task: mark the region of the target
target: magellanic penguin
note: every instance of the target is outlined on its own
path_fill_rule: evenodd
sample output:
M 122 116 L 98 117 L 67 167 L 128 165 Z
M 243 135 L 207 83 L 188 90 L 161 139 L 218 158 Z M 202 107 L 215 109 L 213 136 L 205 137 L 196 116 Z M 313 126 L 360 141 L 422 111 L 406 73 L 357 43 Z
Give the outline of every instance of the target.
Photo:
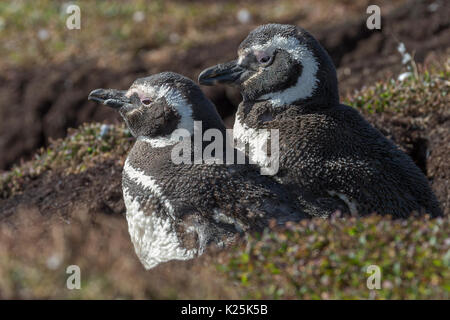
M 243 99 L 238 109 L 234 126 L 235 139 L 246 142 L 259 139 L 258 129 L 279 128 L 280 150 L 280 170 L 276 178 L 293 189 L 303 189 L 319 199 L 337 197 L 346 203 L 349 213 L 363 215 L 372 213 L 389 214 L 399 218 L 409 216 L 412 212 L 425 213 L 435 216 L 442 214 L 439 205 L 425 177 L 411 159 L 365 120 L 356 110 L 339 102 L 339 96 L 336 70 L 328 54 L 313 36 L 301 28 L 290 25 L 270 24 L 257 27 L 239 46 L 237 60 L 211 67 L 203 71 L 199 77 L 199 83 L 205 85 L 220 83 L 233 84 L 239 86 Z
M 123 193 L 130 236 L 137 254 L 145 268 L 149 269 L 163 262 L 171 260 L 187 260 L 200 255 L 209 244 L 215 244 L 220 248 L 234 242 L 237 236 L 251 230 L 262 230 L 273 218 L 279 223 L 298 220 L 307 216 L 294 205 L 283 186 L 260 174 L 258 166 L 226 164 L 226 149 L 221 156 L 218 148 L 210 159 L 220 160 L 215 163 L 197 162 L 195 138 L 201 139 L 199 156 L 208 147 L 207 138 L 203 136 L 210 129 L 223 136 L 225 142 L 225 127 L 214 106 L 203 94 L 199 87 L 191 80 L 175 73 L 166 72 L 136 80 L 127 91 L 108 89 L 96 89 L 90 93 L 89 98 L 118 110 L 132 134 L 137 140 L 126 160 L 123 171 Z M 186 156 L 183 162 L 174 160 L 174 156 Z M 187 149 L 178 149 L 181 142 L 187 142 Z

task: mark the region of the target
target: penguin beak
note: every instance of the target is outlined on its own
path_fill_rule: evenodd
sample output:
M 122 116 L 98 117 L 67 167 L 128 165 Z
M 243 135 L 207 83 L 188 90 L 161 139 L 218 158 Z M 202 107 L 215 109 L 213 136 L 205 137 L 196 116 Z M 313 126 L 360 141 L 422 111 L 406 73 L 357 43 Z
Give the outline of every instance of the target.
M 208 68 L 202 71 L 199 76 L 198 81 L 201 85 L 206 85 L 210 86 L 217 83 L 230 84 L 239 84 L 241 76 L 245 70 L 245 69 L 238 64 L 236 59 L 229 62 L 221 64 Z
M 104 104 L 115 109 L 119 109 L 126 105 L 131 104 L 131 100 L 125 95 L 127 91 L 112 89 L 95 89 L 89 94 L 88 99 L 97 102 Z

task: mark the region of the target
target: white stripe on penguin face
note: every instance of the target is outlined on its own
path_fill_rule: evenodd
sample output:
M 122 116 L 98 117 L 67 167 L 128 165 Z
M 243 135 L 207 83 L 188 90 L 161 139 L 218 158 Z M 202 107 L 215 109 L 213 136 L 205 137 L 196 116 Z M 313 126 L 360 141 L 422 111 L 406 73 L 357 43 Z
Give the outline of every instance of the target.
M 298 100 L 311 97 L 318 85 L 317 72 L 319 68 L 319 63 L 310 49 L 305 45 L 301 44 L 297 38 L 293 37 L 286 38 L 278 35 L 263 44 L 256 45 L 246 50 L 246 52 L 251 51 L 263 51 L 271 53 L 277 49 L 281 49 L 289 53 L 292 58 L 303 66 L 302 73 L 294 86 L 283 90 L 262 95 L 259 99 L 268 100 L 275 106 L 281 106 L 290 104 Z

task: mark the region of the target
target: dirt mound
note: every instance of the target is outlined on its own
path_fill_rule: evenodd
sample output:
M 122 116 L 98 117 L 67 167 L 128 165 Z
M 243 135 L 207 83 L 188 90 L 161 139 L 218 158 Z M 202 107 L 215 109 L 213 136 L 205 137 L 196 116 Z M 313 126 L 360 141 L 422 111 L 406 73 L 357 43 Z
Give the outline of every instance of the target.
M 439 67 L 439 70 L 446 69 L 443 73 L 431 75 L 426 71 L 420 71 L 420 80 L 408 80 L 404 83 L 398 82 L 385 82 L 363 91 L 361 98 L 366 101 L 366 108 L 361 108 L 365 118 L 381 131 L 384 135 L 392 140 L 409 155 L 428 178 L 434 191 L 446 214 L 450 213 L 449 181 L 450 173 L 448 161 L 450 154 L 450 109 L 448 105 L 448 92 L 449 86 L 448 77 L 449 65 Z M 383 110 L 375 111 L 367 106 L 376 101 L 380 105 L 387 103 Z M 358 101 L 358 97 L 352 101 Z
M 37 148 L 47 145 L 49 138 L 64 137 L 69 127 L 76 127 L 85 122 L 99 121 L 116 122 L 119 117 L 113 112 L 86 101 L 86 97 L 92 89 L 100 87 L 117 87 L 126 88 L 137 77 L 166 70 L 179 72 L 195 79 L 202 68 L 235 56 L 237 45 L 247 35 L 249 27 L 235 29 L 223 40 L 217 43 L 196 47 L 180 52 L 168 52 L 164 49 L 157 51 L 140 52 L 128 65 L 112 69 L 100 67 L 98 61 L 88 61 L 78 57 L 59 65 L 41 66 L 30 69 L 4 70 L 0 76 L 0 170 L 8 168 L 22 158 L 29 158 Z M 367 30 L 365 23 L 366 15 L 354 21 L 337 24 L 327 27 L 317 26 L 310 29 L 327 49 L 332 57 L 337 67 L 340 80 L 341 93 L 368 85 L 390 73 L 395 74 L 401 70 L 400 55 L 396 53 L 397 41 L 404 42 L 408 50 L 415 53 L 416 62 L 426 62 L 428 53 L 433 50 L 442 51 L 449 47 L 450 31 L 448 19 L 450 12 L 450 4 L 444 1 L 438 1 L 432 6 L 433 1 L 411 1 L 389 13 L 383 13 L 382 31 Z M 235 90 L 223 87 L 203 88 L 217 106 L 221 115 L 231 124 L 230 117 L 239 101 L 239 95 Z M 283 22 L 302 25 L 302 17 Z
M 450 111 L 445 109 L 443 110 L 428 112 L 424 111 L 419 113 L 408 110 L 394 114 L 390 113 L 386 114 L 365 114 L 366 118 L 385 135 L 391 139 L 405 151 L 415 162 L 428 178 L 434 191 L 444 210 L 445 215 L 450 213 L 450 167 L 448 159 L 450 159 Z
M 121 179 L 122 173 L 122 167 L 120 161 L 114 160 L 108 160 L 96 166 L 88 169 L 82 173 L 66 175 L 60 172 L 48 171 L 34 179 L 27 181 L 26 188 L 22 193 L 6 199 L 0 200 L 1 213 L 0 220 L 6 219 L 21 210 L 36 210 L 43 216 L 49 218 L 55 214 L 60 217 L 64 217 L 82 207 L 89 212 L 93 212 L 107 214 L 120 214 L 125 212 L 125 208 L 122 197 Z

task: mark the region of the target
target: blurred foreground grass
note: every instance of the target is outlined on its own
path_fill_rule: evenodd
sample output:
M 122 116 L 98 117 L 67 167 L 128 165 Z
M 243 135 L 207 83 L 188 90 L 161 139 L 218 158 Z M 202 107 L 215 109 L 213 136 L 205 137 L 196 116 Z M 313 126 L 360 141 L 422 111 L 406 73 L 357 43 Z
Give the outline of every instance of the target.
M 253 298 L 314 299 L 369 299 L 373 298 L 388 299 L 448 299 L 450 291 L 450 258 L 449 217 L 430 220 L 426 218 L 411 217 L 407 220 L 395 221 L 379 216 L 360 218 L 304 221 L 298 225 L 290 225 L 275 231 L 269 229 L 261 235 L 252 237 L 246 245 L 233 252 L 223 269 L 228 276 L 240 282 L 247 297 Z M 379 266 L 381 273 L 381 290 L 368 290 L 366 282 L 371 272 L 367 274 L 369 265 Z

